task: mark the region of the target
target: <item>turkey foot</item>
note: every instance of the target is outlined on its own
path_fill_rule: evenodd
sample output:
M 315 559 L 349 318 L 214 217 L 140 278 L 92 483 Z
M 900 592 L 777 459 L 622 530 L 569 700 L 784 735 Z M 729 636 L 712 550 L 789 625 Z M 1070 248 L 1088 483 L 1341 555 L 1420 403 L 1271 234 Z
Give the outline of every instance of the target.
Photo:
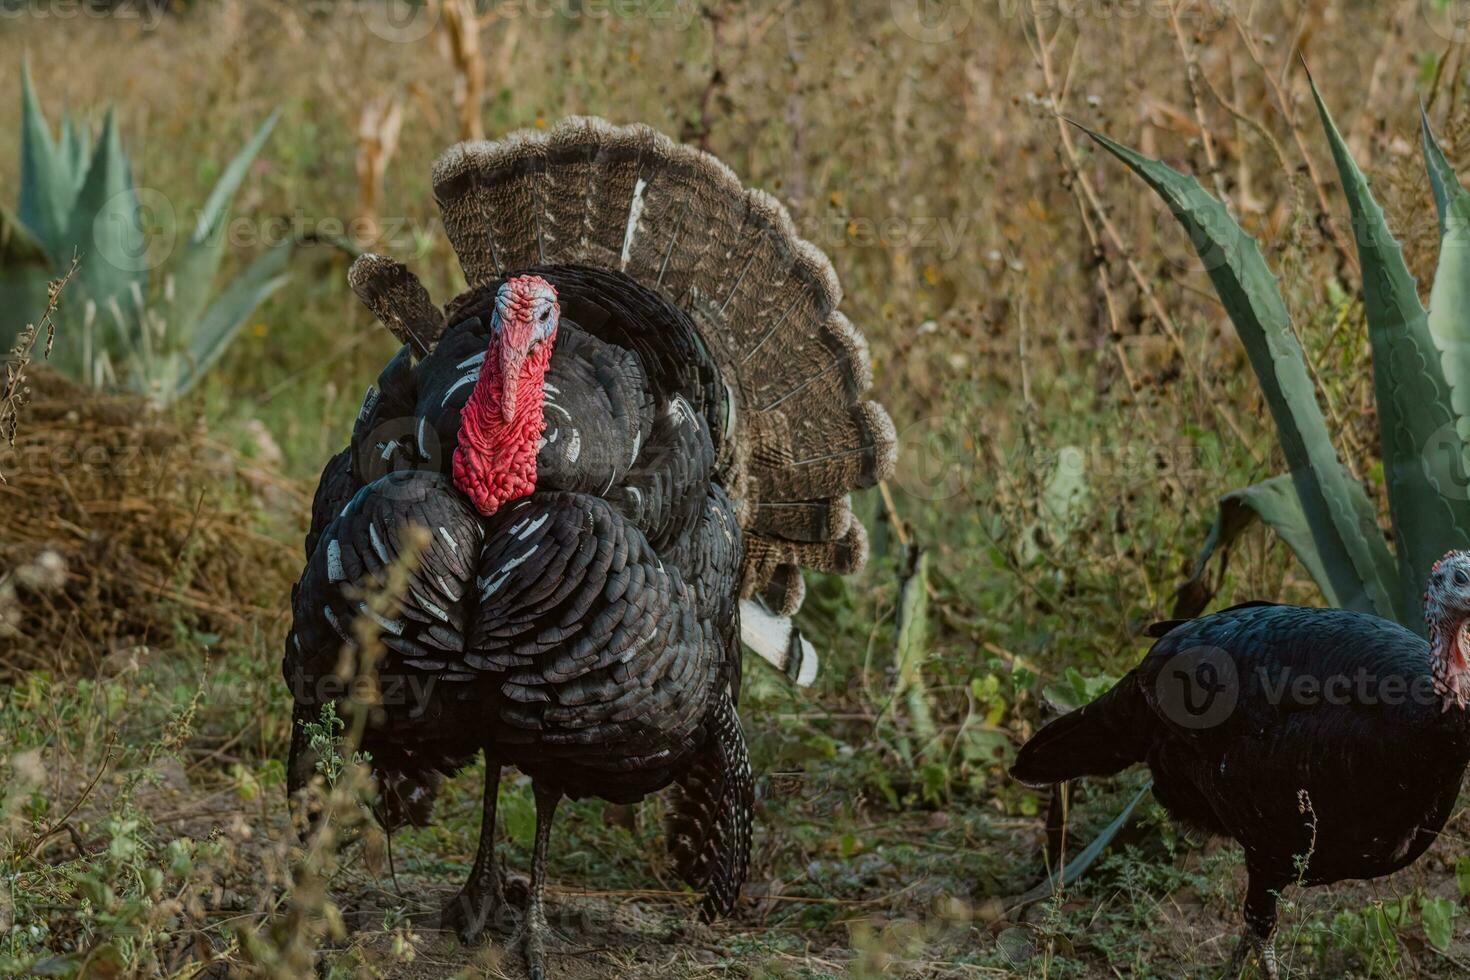
M 1251 952 L 1259 953 L 1262 974 L 1269 980 L 1278 980 L 1279 975 L 1273 939 L 1267 938 L 1263 939 L 1252 931 L 1248 930 L 1241 935 L 1225 977 L 1237 980 L 1244 974 Z
M 499 877 L 489 881 L 470 881 L 441 908 L 440 929 L 454 930 L 464 945 L 473 946 L 482 942 L 487 928 L 502 932 L 508 931 L 509 924 L 506 920 L 511 914 Z

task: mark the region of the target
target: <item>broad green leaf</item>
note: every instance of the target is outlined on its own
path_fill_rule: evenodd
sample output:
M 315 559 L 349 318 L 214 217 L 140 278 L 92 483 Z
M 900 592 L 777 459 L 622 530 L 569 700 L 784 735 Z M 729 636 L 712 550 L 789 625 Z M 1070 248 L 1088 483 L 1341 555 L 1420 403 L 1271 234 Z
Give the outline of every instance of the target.
M 1457 460 L 1464 453 L 1450 407 L 1450 391 L 1413 277 L 1360 168 L 1356 164 L 1314 83 L 1312 91 L 1350 209 L 1361 269 L 1372 358 L 1382 457 L 1398 554 L 1400 621 L 1423 628 L 1417 615 L 1424 582 L 1433 563 L 1448 550 L 1470 547 L 1470 498 L 1434 465 L 1433 454 L 1446 453 Z M 1464 307 L 1449 312 L 1458 317 L 1470 314 Z
M 178 261 L 171 271 L 174 298 L 168 318 L 180 329 L 188 330 L 202 314 L 213 288 L 213 284 L 228 243 L 219 232 L 227 217 L 229 205 L 280 114 L 277 109 L 261 125 L 248 143 L 227 166 L 199 213 L 190 236 Z
M 248 173 L 248 169 L 269 136 L 280 115 L 280 109 L 275 109 L 261 124 L 248 142 L 226 167 L 199 213 L 191 241 L 201 241 L 207 238 L 227 211 L 230 202 Z
M 1438 352 L 1449 393 L 1450 409 L 1456 422 L 1455 430 L 1462 441 L 1470 432 L 1470 198 L 1446 160 L 1424 118 L 1423 123 L 1424 152 L 1440 214 L 1441 233 L 1440 254 L 1430 298 L 1428 329 Z M 1438 476 L 1442 493 L 1470 498 L 1466 447 L 1449 440 L 1427 448 L 1427 461 Z
M 17 218 L 47 250 L 55 263 L 69 261 L 70 254 L 64 255 L 69 191 L 68 182 L 60 173 L 57 150 L 35 92 L 27 62 L 22 68 L 21 85 L 22 120 L 20 175 L 20 189 L 16 212 Z
M 1470 418 L 1470 306 L 1465 305 L 1470 298 L 1470 198 L 1446 160 L 1426 120 L 1421 119 L 1424 153 L 1440 217 L 1441 238 L 1439 259 L 1431 292 L 1428 329 L 1441 357 L 1442 369 L 1449 387 L 1452 411 L 1460 419 Z
M 1256 242 L 1238 226 L 1223 204 L 1205 191 L 1197 181 L 1094 132 L 1084 130 L 1100 145 L 1128 165 L 1161 196 L 1188 233 L 1247 352 L 1274 419 L 1306 523 L 1335 597 L 1342 606 L 1402 620 L 1397 571 L 1364 489 L 1344 469 L 1331 442 L 1300 343 L 1293 332 L 1285 303 Z
M 917 737 L 926 748 L 931 744 L 937 733 L 929 703 L 929 697 L 922 668 L 929 653 L 928 631 L 929 627 L 928 613 L 929 593 L 927 552 L 919 551 L 903 577 L 899 602 L 899 616 L 895 649 L 895 698 L 902 698 L 907 708 L 910 722 Z
M 1425 896 L 1421 900 L 1421 920 L 1426 937 L 1433 947 L 1442 952 L 1448 950 L 1453 940 L 1454 932 L 1454 919 L 1458 911 L 1456 904 L 1448 898 L 1433 898 Z
M 289 277 L 282 273 L 294 250 L 294 243 L 286 242 L 273 247 L 255 259 L 220 295 L 199 320 L 189 341 L 189 363 L 176 388 L 175 395 L 186 394 L 218 360 L 255 308 L 284 284 Z
M 121 146 L 114 112 L 108 111 L 68 226 L 67 239 L 80 255 L 77 278 L 86 295 L 103 308 L 117 302 L 126 310 L 134 292 L 145 282 L 147 269 L 152 262 L 143 225 L 144 216 L 133 186 L 130 167 Z

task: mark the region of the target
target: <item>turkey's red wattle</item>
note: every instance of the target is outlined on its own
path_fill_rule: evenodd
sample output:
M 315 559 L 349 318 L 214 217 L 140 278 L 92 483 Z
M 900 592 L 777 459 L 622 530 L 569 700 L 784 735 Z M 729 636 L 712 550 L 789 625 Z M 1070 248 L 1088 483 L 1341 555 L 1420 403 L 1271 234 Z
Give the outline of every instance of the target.
M 528 495 L 535 490 L 537 453 L 544 426 L 543 407 L 545 374 L 551 358 L 552 344 L 550 337 L 529 350 L 533 328 L 529 315 L 507 318 L 491 338 L 479 378 L 463 410 L 457 445 L 451 462 L 454 482 L 483 515 L 490 516 L 509 501 Z

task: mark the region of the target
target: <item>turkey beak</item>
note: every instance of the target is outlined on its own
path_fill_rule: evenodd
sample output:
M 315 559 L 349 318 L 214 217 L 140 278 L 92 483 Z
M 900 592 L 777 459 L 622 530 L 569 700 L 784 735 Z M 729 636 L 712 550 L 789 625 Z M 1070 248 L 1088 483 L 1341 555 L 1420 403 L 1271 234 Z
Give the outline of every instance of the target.
M 501 346 L 502 389 L 501 408 L 503 418 L 506 423 L 513 422 L 515 414 L 517 390 L 519 385 L 519 375 L 527 353 L 511 343 L 506 343 Z

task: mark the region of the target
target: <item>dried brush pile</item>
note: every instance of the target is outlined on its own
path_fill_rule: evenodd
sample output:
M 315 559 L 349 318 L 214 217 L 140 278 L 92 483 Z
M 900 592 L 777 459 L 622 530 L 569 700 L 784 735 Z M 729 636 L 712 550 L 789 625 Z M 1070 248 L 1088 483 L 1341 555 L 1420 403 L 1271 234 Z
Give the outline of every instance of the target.
M 0 673 L 0 680 L 26 670 L 47 669 L 63 674 L 86 674 L 108 656 L 173 641 L 180 631 L 245 638 L 259 630 L 273 636 L 286 607 L 295 549 L 263 532 L 249 497 L 261 493 L 283 495 L 281 510 L 301 505 L 298 491 L 249 466 L 236 455 L 209 442 L 201 430 L 185 429 L 147 409 L 140 398 L 100 396 L 48 370 L 31 368 L 29 399 L 12 445 L 0 445 Z

